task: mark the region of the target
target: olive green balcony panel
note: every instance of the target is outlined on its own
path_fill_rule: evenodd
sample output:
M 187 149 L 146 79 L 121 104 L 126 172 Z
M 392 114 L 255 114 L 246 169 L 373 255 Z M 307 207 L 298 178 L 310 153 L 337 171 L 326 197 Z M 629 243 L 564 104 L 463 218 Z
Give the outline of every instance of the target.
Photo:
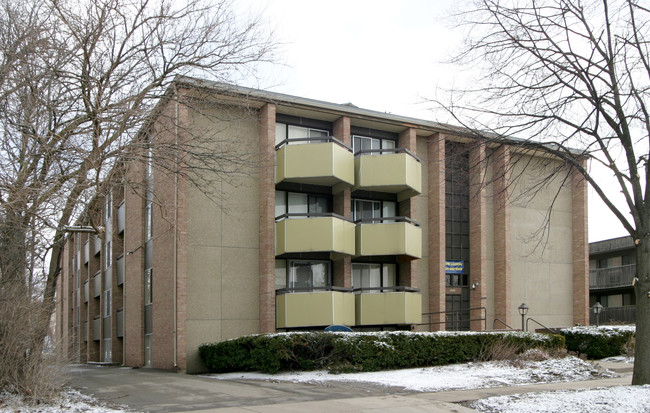
M 420 227 L 408 222 L 395 222 L 391 223 L 360 223 L 355 227 L 356 256 L 397 255 L 405 255 L 414 258 L 421 258 L 422 254 L 422 232 Z
M 350 255 L 355 255 L 355 226 L 352 222 L 336 217 L 323 217 L 297 218 L 284 219 L 276 223 L 276 255 L 281 255 L 287 253 L 310 252 L 329 252 Z
M 368 155 L 357 156 L 355 159 L 355 184 L 354 189 L 372 190 L 384 192 L 396 193 L 400 201 L 411 197 L 420 194 L 422 189 L 422 174 L 421 165 L 419 161 L 408 153 L 394 153 L 396 154 Z
M 337 324 L 351 326 L 355 321 L 355 296 L 351 293 L 329 291 L 325 292 L 295 293 L 276 295 L 276 328 L 319 327 Z
M 393 325 L 416 324 L 421 323 L 422 303 L 421 294 L 414 292 L 386 292 L 384 293 L 369 293 L 357 294 L 355 297 L 355 311 L 356 315 L 355 320 L 357 326 L 368 325 Z
M 345 148 L 333 142 L 316 143 L 285 145 L 276 151 L 276 183 L 283 182 L 290 182 L 329 186 L 342 183 L 350 185 L 354 185 L 354 158 L 352 153 Z

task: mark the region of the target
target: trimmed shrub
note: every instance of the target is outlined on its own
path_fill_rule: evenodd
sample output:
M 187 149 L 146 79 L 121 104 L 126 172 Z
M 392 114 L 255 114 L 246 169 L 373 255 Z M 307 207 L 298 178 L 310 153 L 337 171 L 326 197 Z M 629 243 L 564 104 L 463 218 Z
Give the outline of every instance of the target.
M 222 342 L 200 345 L 199 354 L 209 370 L 217 372 L 240 371 L 259 371 L 274 373 L 283 370 L 304 370 L 325 369 L 331 372 L 353 372 L 431 366 L 474 361 L 485 356 L 485 349 L 499 345 L 508 346 L 518 353 L 534 348 L 555 349 L 564 348 L 563 336 L 513 332 L 485 333 L 440 332 L 436 333 L 389 332 L 365 333 L 341 333 L 310 332 L 306 333 L 289 333 L 246 336 Z
M 561 333 L 565 338 L 567 350 L 576 352 L 582 354 L 591 359 L 599 359 L 621 355 L 625 355 L 627 351 L 627 343 L 631 341 L 635 334 L 635 329 L 625 326 L 609 326 L 595 327 L 592 326 L 588 327 L 574 327 L 561 330 Z

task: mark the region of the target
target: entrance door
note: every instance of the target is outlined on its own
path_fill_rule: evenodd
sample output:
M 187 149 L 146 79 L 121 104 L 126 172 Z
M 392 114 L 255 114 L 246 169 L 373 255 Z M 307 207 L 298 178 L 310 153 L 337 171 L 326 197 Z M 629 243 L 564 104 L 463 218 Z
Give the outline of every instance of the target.
M 469 331 L 470 327 L 469 295 L 469 290 L 464 288 L 461 294 L 446 294 L 446 330 L 451 331 Z

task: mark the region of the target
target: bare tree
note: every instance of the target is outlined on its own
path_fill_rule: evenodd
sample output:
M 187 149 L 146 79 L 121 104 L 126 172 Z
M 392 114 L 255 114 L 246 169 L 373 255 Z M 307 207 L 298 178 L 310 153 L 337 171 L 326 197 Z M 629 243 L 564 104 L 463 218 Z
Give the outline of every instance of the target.
M 576 0 L 520 1 L 478 0 L 458 15 L 470 34 L 463 50 L 455 57 L 455 63 L 470 64 L 480 75 L 469 89 L 452 91 L 451 98 L 439 104 L 458 121 L 473 130 L 476 136 L 490 142 L 498 142 L 512 136 L 520 138 L 520 146 L 552 154 L 580 172 L 633 238 L 636 245 L 637 276 L 635 282 L 637 331 L 637 341 L 641 343 L 650 340 L 650 202 L 647 198 L 650 184 L 647 179 L 650 139 L 650 52 L 650 9 L 640 2 L 631 0 Z M 650 384 L 650 346 L 637 346 L 633 384 Z M 584 161 L 587 156 L 599 167 L 608 170 L 616 182 L 615 189 L 598 179 Z M 626 207 L 619 208 L 616 201 L 622 195 Z
M 251 75 L 257 63 L 271 60 L 274 44 L 259 19 L 236 15 L 232 0 L 188 0 L 181 2 L 169 0 L 0 0 L 0 291 L 0 301 L 14 300 L 31 302 L 44 315 L 29 325 L 38 339 L 26 343 L 28 354 L 39 354 L 54 305 L 54 295 L 65 238 L 64 228 L 75 220 L 101 188 L 118 158 L 140 154 L 138 150 L 124 151 L 138 145 L 138 132 L 147 127 L 147 118 L 160 99 L 174 99 L 174 94 L 166 92 L 177 76 L 198 76 L 212 80 L 233 80 L 237 75 Z M 246 154 L 238 154 L 235 148 L 222 146 L 215 152 L 214 135 L 191 136 L 181 145 L 169 145 L 157 149 L 156 156 L 182 157 L 184 163 L 222 176 L 232 172 L 223 166 L 224 158 L 244 162 Z M 187 98 L 181 104 L 201 104 Z M 16 365 L 16 372 L 26 371 L 26 366 Z M 201 179 L 196 172 L 188 178 Z

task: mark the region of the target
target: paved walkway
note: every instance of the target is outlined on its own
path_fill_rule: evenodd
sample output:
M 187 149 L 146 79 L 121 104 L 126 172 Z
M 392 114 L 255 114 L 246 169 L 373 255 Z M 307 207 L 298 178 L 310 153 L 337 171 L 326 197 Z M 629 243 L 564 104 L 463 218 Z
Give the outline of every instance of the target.
M 600 362 L 601 366 L 619 373 L 619 378 L 571 382 L 430 393 L 412 392 L 397 388 L 388 388 L 372 385 L 329 382 L 322 384 L 313 384 L 238 380 L 226 381 L 150 369 L 140 369 L 79 365 L 70 368 L 71 386 L 100 399 L 128 406 L 136 411 L 157 412 L 233 413 L 256 412 L 262 413 L 281 412 L 375 412 L 379 411 L 420 412 L 474 412 L 458 403 L 494 396 L 533 392 L 607 387 L 631 384 L 631 364 Z

